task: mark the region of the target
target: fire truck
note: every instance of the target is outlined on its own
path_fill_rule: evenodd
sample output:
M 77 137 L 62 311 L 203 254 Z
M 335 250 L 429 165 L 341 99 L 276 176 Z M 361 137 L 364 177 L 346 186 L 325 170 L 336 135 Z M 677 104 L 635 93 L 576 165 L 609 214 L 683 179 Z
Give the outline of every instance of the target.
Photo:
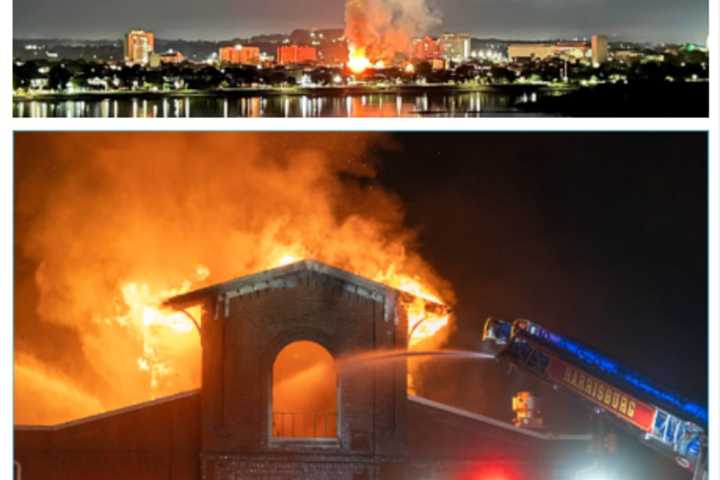
M 707 478 L 707 434 L 708 412 L 706 407 L 690 401 L 656 385 L 615 361 L 581 343 L 558 334 L 528 320 L 521 319 L 511 322 L 490 317 L 484 324 L 483 339 L 492 345 L 498 358 L 506 360 L 517 367 L 533 374 L 557 389 L 565 390 L 589 403 L 597 413 L 605 413 L 643 443 L 669 458 L 686 470 L 693 480 L 703 480 Z

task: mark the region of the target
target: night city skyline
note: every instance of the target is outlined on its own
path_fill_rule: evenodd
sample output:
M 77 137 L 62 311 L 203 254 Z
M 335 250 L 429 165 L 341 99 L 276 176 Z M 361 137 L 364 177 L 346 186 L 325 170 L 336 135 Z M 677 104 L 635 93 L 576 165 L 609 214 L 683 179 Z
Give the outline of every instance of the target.
M 44 0 L 26 0 L 14 3 L 14 38 L 112 39 L 121 37 L 128 28 L 141 27 L 154 30 L 159 38 L 197 40 L 218 40 L 249 37 L 257 34 L 286 33 L 298 28 L 343 28 L 344 1 L 331 2 L 316 0 L 300 3 L 287 0 L 249 5 L 227 0 L 214 0 L 212 4 L 184 0 L 169 2 L 162 0 L 147 2 L 132 0 L 121 3 L 98 3 L 87 0 L 73 0 L 61 3 Z M 463 31 L 479 38 L 494 38 L 522 40 L 583 37 L 599 32 L 607 34 L 609 39 L 658 43 L 676 43 L 689 42 L 704 44 L 707 38 L 708 5 L 705 1 L 680 2 L 665 0 L 659 2 L 607 0 L 603 2 L 592 2 L 588 0 L 547 0 L 538 3 L 525 0 L 510 3 L 497 1 L 481 3 L 465 0 L 445 0 L 429 5 L 442 22 L 430 32 Z

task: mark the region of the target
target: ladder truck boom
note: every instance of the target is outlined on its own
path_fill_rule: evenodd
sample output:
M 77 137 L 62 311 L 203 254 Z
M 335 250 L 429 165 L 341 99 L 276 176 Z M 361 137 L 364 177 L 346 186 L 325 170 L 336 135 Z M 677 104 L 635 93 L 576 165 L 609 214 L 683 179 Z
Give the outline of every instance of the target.
M 689 401 L 657 386 L 616 362 L 582 344 L 551 331 L 529 320 L 518 320 L 511 322 L 490 317 L 484 325 L 483 340 L 493 341 L 499 349 L 498 356 L 507 359 L 517 366 L 534 374 L 554 386 L 563 388 L 593 405 L 596 410 L 607 412 L 636 433 L 642 442 L 674 460 L 679 465 L 693 473 L 693 479 L 701 479 L 706 477 L 706 427 L 708 420 L 708 413 L 705 407 Z

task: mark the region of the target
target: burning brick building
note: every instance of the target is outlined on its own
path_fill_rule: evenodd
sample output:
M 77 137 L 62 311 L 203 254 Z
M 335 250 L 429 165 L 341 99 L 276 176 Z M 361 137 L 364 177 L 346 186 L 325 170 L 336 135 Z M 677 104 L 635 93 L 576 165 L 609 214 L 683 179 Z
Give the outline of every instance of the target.
M 343 359 L 364 353 L 408 348 L 407 316 L 403 306 L 414 299 L 411 295 L 315 261 L 303 261 L 176 296 L 166 303 L 177 310 L 202 305 L 202 385 L 200 389 L 51 427 L 15 426 L 16 471 L 21 479 L 204 479 L 208 480 L 286 478 L 333 479 L 562 478 L 570 457 L 586 450 L 587 436 L 559 436 L 514 427 L 510 424 L 408 394 L 408 362 L 367 363 L 357 368 L 347 368 Z M 316 364 L 307 370 L 309 358 Z

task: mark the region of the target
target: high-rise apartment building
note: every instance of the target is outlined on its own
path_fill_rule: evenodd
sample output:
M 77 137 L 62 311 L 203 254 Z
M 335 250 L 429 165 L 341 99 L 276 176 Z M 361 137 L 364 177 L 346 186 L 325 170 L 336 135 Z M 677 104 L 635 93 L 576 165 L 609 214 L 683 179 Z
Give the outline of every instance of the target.
M 155 37 L 154 33 L 141 30 L 131 30 L 125 35 L 124 44 L 124 55 L 126 63 L 145 65 L 149 63 L 151 55 L 154 51 L 155 43 Z
M 592 62 L 594 66 L 598 66 L 606 62 L 608 57 L 608 41 L 607 36 L 603 35 L 593 35 L 591 40 L 592 56 Z

